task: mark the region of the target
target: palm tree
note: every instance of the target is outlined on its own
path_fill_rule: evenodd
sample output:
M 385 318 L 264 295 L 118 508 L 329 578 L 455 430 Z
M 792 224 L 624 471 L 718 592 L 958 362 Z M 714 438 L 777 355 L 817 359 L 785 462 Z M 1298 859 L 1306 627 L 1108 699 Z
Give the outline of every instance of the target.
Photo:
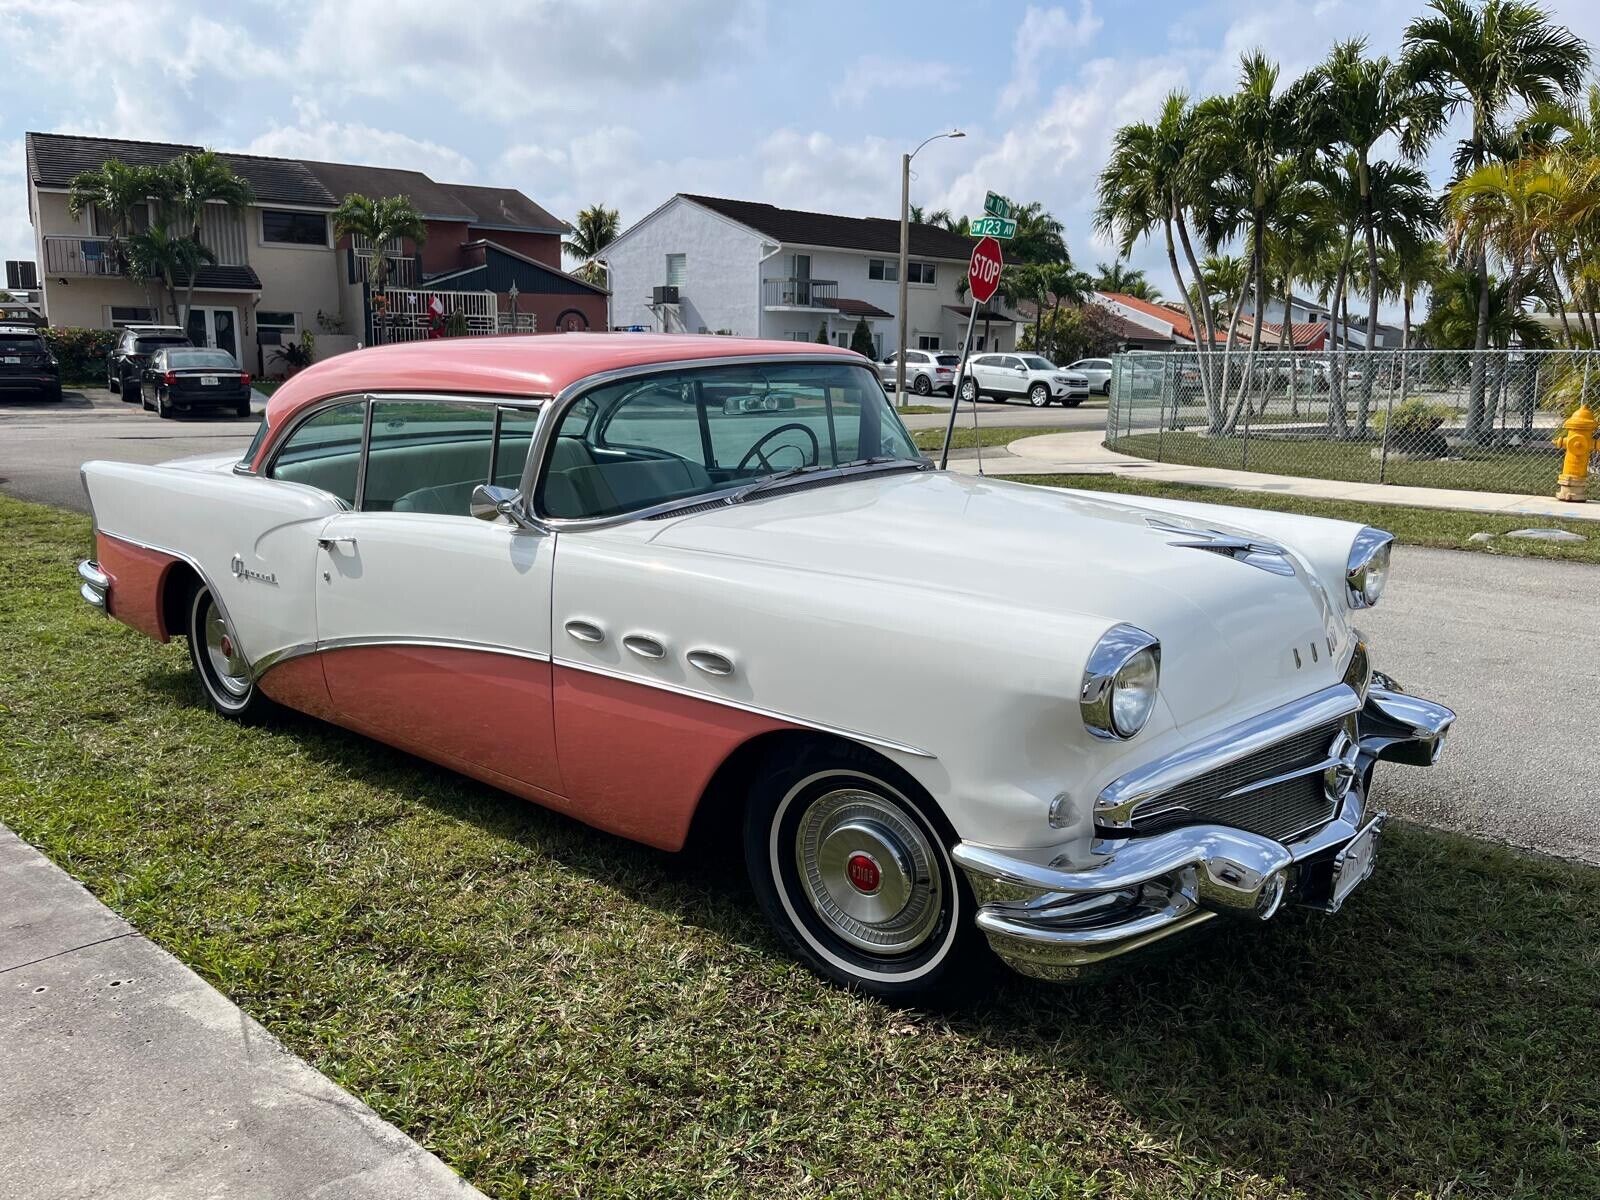
M 1096 264 L 1097 276 L 1094 281 L 1095 287 L 1100 290 L 1130 295 L 1140 299 L 1155 300 L 1154 291 L 1148 282 L 1144 271 L 1127 267 L 1119 256 L 1110 266 L 1102 262 Z
M 1386 291 L 1401 300 L 1403 313 L 1402 336 L 1402 350 L 1411 349 L 1414 302 L 1419 289 L 1431 288 L 1444 270 L 1444 254 L 1442 245 L 1434 238 L 1420 237 L 1392 243 L 1385 251 L 1382 272 L 1387 284 Z
M 923 205 L 910 204 L 907 209 L 909 222 L 915 224 L 921 224 L 925 223 L 925 215 Z
M 217 262 L 215 253 L 199 241 L 185 234 L 174 236 L 170 234 L 164 221 L 158 220 L 147 229 L 133 235 L 126 241 L 126 256 L 130 275 L 137 280 L 157 282 L 159 298 L 161 286 L 165 288 L 167 302 L 158 308 L 170 310 L 179 324 L 187 324 L 187 310 L 178 321 L 177 289 L 179 279 L 187 279 L 191 284 L 200 267 Z
M 927 215 L 926 223 L 940 227 L 963 236 L 970 236 L 970 219 L 964 215 L 958 219 L 954 218 L 949 209 L 939 209 Z
M 108 227 L 97 231 L 107 239 L 107 249 L 115 262 L 126 270 L 124 241 L 136 231 L 138 209 L 144 207 L 148 216 L 148 202 L 157 189 L 155 169 L 142 166 L 131 166 L 113 158 L 105 161 L 97 168 L 79 173 L 70 181 L 67 205 L 70 214 L 75 220 L 92 207 Z
M 1490 346 L 1504 351 L 1514 339 L 1526 346 L 1540 348 L 1548 346 L 1550 339 L 1545 327 L 1522 309 L 1512 293 L 1509 280 L 1489 279 L 1486 287 L 1471 269 L 1452 267 L 1446 269 L 1435 282 L 1430 299 L 1429 314 L 1421 329 L 1429 345 L 1441 349 L 1475 349 L 1479 330 L 1479 298 L 1486 292 L 1490 296 L 1488 329 Z
M 597 203 L 578 212 L 571 236 L 562 243 L 563 251 L 581 262 L 576 274 L 592 283 L 600 284 L 604 277 L 604 268 L 597 260 L 604 248 L 615 239 L 620 231 L 620 218 L 618 210 L 606 208 L 603 204 Z
M 1034 201 L 1020 206 L 1012 206 L 1012 219 L 1016 221 L 1016 232 L 1006 245 L 1006 257 L 1016 263 L 1055 263 L 1069 260 L 1062 223 L 1046 210 L 1041 202 Z
M 1508 110 L 1516 103 L 1537 107 L 1574 96 L 1588 67 L 1589 55 L 1585 42 L 1552 21 L 1544 10 L 1525 0 L 1485 0 L 1480 6 L 1467 0 L 1429 0 L 1432 15 L 1415 18 L 1407 27 L 1403 39 L 1405 68 L 1418 83 L 1436 90 L 1445 111 L 1470 110 L 1470 130 L 1455 154 L 1456 170 L 1462 176 L 1487 164 L 1506 147 Z M 1473 348 L 1480 352 L 1488 346 L 1491 297 L 1486 244 L 1467 248 L 1479 288 L 1478 329 Z M 1468 437 L 1487 438 L 1483 355 L 1478 353 L 1472 359 L 1467 426 Z
M 239 177 L 225 161 L 210 150 L 182 154 L 158 170 L 154 180 L 166 219 L 176 228 L 174 236 L 187 238 L 203 248 L 202 227 L 204 214 L 210 204 L 222 204 L 235 213 L 242 213 L 254 200 L 253 189 L 247 181 Z M 197 281 L 197 272 L 192 271 L 188 274 L 186 297 L 179 323 L 187 323 Z M 207 248 L 208 261 L 215 261 L 215 255 Z
M 392 243 L 408 240 L 419 246 L 427 239 L 426 225 L 408 197 L 402 195 L 371 199 L 356 192 L 345 196 L 332 215 L 336 239 L 348 236 L 365 240 L 372 250 L 368 263 L 369 280 L 373 294 L 383 294 L 391 268 L 387 247 Z

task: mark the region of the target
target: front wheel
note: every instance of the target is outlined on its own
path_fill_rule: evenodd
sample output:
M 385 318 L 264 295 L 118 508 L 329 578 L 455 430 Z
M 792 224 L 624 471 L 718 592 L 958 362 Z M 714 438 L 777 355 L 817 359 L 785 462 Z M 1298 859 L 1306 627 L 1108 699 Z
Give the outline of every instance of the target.
M 947 853 L 953 837 L 930 802 L 873 756 L 857 749 L 816 744 L 777 760 L 755 787 L 745 814 L 745 857 L 758 903 L 788 950 L 814 971 L 848 987 L 890 1000 L 908 1000 L 971 984 L 979 974 L 970 969 L 984 956 L 983 939 L 974 922 L 974 900 Z
M 210 707 L 220 715 L 238 720 L 256 719 L 270 704 L 259 692 L 231 631 L 209 588 L 202 585 L 196 588 L 189 605 L 188 638 L 191 659 Z
M 1048 387 L 1042 383 L 1035 383 L 1030 388 L 1028 394 L 1029 403 L 1034 407 L 1039 408 L 1048 407 L 1051 399 Z

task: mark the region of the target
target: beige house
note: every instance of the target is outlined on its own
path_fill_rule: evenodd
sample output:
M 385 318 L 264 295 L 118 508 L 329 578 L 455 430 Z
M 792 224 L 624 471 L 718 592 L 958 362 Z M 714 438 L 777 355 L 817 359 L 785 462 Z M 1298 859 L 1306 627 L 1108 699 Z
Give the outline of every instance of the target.
M 318 358 L 350 348 L 367 339 L 371 330 L 365 264 L 372 248 L 335 241 L 330 215 L 346 194 L 409 195 L 428 227 L 427 243 L 390 248 L 391 285 L 464 295 L 447 280 L 482 259 L 485 242 L 550 263 L 535 279 L 524 278 L 524 292 L 548 276 L 550 290 L 587 291 L 582 306 L 604 312 L 604 292 L 559 273 L 561 237 L 571 228 L 513 189 L 441 184 L 415 171 L 223 153 L 222 158 L 253 190 L 255 202 L 242 213 L 214 204 L 203 218 L 201 239 L 217 259 L 198 271 L 188 327 L 194 342 L 229 349 L 249 371 L 269 372 L 273 348 L 309 331 L 316 335 Z M 39 281 L 46 318 L 52 326 L 115 328 L 134 323 L 176 323 L 176 314 L 152 287 L 125 277 L 108 249 L 104 221 L 93 208 L 73 218 L 67 207 L 71 179 L 114 158 L 132 165 L 159 165 L 201 147 L 30 132 L 26 137 L 29 217 L 34 228 Z M 487 308 L 492 333 L 496 299 L 492 285 L 472 294 L 474 302 Z M 531 294 L 519 309 L 526 314 L 536 302 Z

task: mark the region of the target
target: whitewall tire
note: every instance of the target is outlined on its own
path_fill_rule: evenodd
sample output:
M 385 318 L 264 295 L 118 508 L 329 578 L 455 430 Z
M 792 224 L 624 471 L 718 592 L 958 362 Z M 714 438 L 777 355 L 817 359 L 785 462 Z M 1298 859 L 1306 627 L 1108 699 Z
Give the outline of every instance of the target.
M 216 603 L 209 588 L 202 583 L 195 590 L 189 601 L 187 628 L 190 657 L 208 704 L 221 715 L 240 720 L 259 716 L 269 703 L 260 695 L 225 617 Z

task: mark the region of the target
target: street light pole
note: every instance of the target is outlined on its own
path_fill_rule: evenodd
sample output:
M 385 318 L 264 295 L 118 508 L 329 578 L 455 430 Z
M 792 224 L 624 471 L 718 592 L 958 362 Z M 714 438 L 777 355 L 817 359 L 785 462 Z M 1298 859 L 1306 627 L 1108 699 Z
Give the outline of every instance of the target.
M 907 351 L 908 265 L 909 251 L 909 188 L 911 163 L 916 154 L 932 141 L 944 138 L 961 138 L 965 136 L 958 128 L 926 139 L 913 151 L 902 156 L 902 200 L 900 218 L 900 235 L 898 265 L 898 335 L 896 361 L 896 403 L 903 406 L 905 402 L 905 355 Z

